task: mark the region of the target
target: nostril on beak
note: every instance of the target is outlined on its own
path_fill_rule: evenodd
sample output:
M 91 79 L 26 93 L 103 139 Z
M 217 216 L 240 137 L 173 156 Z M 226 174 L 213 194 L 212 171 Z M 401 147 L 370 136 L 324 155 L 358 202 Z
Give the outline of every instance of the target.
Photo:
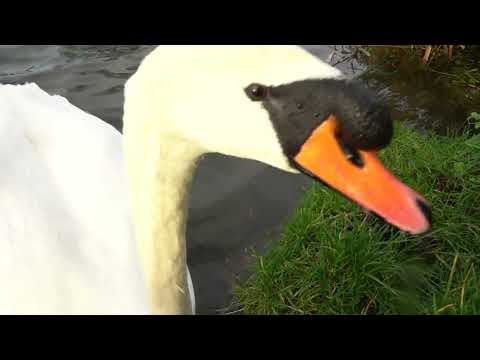
M 416 204 L 423 214 L 428 221 L 431 226 L 432 223 L 432 212 L 430 207 L 427 203 L 422 200 L 418 198 L 416 200 Z
M 364 163 L 358 151 L 349 146 L 342 141 L 338 139 L 337 140 L 337 141 L 347 160 L 360 169 L 364 167 Z

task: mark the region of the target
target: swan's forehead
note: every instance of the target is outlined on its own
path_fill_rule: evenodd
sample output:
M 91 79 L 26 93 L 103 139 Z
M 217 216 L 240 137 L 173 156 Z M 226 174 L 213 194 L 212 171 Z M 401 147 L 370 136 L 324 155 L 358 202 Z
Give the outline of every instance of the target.
M 263 57 L 259 57 L 245 69 L 250 72 L 251 76 L 255 81 L 272 86 L 279 86 L 304 80 L 313 79 L 340 79 L 344 76 L 340 70 L 322 61 L 305 50 L 299 47 L 275 46 L 264 50 Z

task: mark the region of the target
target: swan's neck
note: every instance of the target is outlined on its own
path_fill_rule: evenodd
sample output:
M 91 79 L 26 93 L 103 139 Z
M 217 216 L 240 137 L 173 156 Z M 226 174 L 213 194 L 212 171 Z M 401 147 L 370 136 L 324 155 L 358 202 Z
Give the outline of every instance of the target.
M 136 236 L 139 246 L 151 310 L 155 314 L 192 314 L 189 290 L 187 284 L 186 243 L 185 239 L 188 204 L 188 196 L 196 162 L 201 153 L 191 143 L 166 135 L 162 136 L 155 132 L 137 131 L 126 128 L 125 141 L 126 157 L 130 192 Z

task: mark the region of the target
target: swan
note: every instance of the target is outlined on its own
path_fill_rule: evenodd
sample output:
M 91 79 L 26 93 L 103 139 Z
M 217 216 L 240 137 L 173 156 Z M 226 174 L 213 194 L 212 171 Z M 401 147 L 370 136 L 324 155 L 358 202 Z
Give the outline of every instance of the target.
M 392 135 L 392 124 L 387 112 L 373 94 L 354 82 L 344 78 L 342 73 L 298 46 L 159 46 L 145 57 L 137 71 L 125 84 L 123 136 L 110 125 L 74 106 L 64 97 L 48 94 L 33 83 L 0 86 L 0 314 L 195 314 L 194 292 L 186 261 L 186 222 L 189 188 L 198 160 L 203 154 L 211 152 L 260 161 L 288 172 L 305 174 L 325 184 L 404 231 L 417 235 L 430 227 L 429 207 L 424 199 L 389 173 L 376 158 L 375 153 L 388 144 Z

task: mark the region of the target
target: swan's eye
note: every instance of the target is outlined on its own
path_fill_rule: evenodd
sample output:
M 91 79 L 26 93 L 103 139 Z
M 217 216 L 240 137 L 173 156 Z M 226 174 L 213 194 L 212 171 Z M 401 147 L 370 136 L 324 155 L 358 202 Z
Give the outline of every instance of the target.
M 268 88 L 265 86 L 260 84 L 254 83 L 246 87 L 245 91 L 248 97 L 253 101 L 261 101 L 265 99 L 268 93 Z

